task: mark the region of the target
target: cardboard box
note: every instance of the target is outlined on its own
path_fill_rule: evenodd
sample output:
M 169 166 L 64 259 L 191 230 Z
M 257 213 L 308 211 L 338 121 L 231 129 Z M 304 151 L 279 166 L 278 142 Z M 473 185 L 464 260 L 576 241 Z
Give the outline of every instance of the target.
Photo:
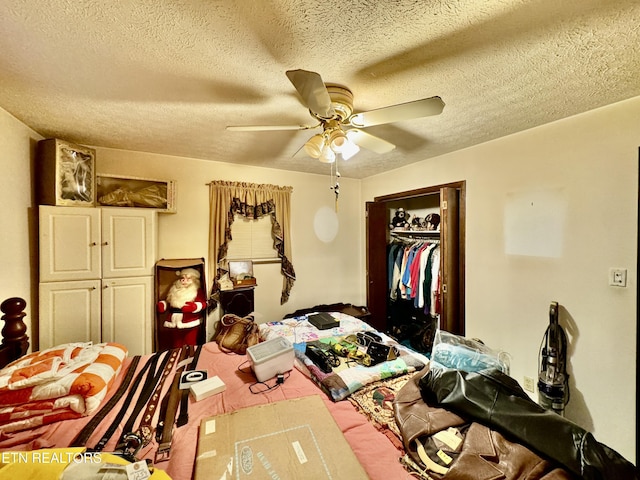
M 214 376 L 205 380 L 189 385 L 190 392 L 195 401 L 199 401 L 226 390 L 226 385 L 218 376 Z
M 200 426 L 194 480 L 228 478 L 254 480 L 279 478 L 284 479 L 326 479 L 347 478 L 351 480 L 369 479 L 320 396 L 315 395 L 242 409 L 230 413 L 204 419 Z
M 207 287 L 205 263 L 204 258 L 185 258 L 181 259 L 162 259 L 157 261 L 155 267 L 155 293 L 154 310 L 155 314 L 154 331 L 154 351 L 161 351 L 173 348 L 173 337 L 175 334 L 175 328 L 164 327 L 164 322 L 169 319 L 171 312 L 159 313 L 155 306 L 159 300 L 165 300 L 169 290 L 174 282 L 178 279 L 177 272 L 186 268 L 192 268 L 197 270 L 200 274 L 200 281 L 202 289 L 207 292 Z M 198 334 L 198 343 L 206 343 L 206 321 L 207 309 L 205 308 L 199 314 L 202 320 Z

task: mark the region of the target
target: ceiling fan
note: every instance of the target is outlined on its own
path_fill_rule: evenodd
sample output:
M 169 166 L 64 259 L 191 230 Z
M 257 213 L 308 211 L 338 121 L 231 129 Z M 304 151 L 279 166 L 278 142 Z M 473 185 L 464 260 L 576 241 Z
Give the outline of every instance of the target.
M 315 125 L 261 125 L 227 126 L 226 130 L 245 131 L 303 130 L 322 128 L 322 132 L 311 137 L 295 156 L 301 152 L 326 163 L 334 163 L 336 154 L 340 154 L 346 160 L 358 152 L 360 147 L 382 154 L 394 149 L 395 145 L 383 139 L 367 133 L 360 129 L 372 126 L 440 114 L 445 105 L 441 98 L 437 96 L 363 112 L 353 113 L 353 95 L 350 89 L 342 85 L 331 83 L 324 83 L 320 75 L 315 72 L 298 69 L 286 71 L 286 75 L 298 92 L 313 118 L 319 122 Z

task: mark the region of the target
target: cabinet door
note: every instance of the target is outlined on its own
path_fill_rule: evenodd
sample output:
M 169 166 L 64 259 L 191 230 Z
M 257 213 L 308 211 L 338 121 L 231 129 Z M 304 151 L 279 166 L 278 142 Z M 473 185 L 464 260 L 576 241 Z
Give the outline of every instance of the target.
M 65 343 L 91 341 L 98 344 L 101 340 L 100 284 L 99 280 L 63 282 L 40 283 L 39 291 L 39 349 L 41 350 Z
M 102 278 L 115 278 L 153 275 L 156 256 L 156 233 L 157 227 L 156 212 L 148 209 L 126 208 L 102 208 Z
M 100 278 L 100 210 L 93 208 L 41 206 L 39 212 L 40 282 L 96 279 Z
M 127 347 L 130 355 L 143 355 L 152 351 L 153 319 L 153 277 L 128 277 L 116 279 L 104 279 L 102 283 L 102 342 L 117 342 Z

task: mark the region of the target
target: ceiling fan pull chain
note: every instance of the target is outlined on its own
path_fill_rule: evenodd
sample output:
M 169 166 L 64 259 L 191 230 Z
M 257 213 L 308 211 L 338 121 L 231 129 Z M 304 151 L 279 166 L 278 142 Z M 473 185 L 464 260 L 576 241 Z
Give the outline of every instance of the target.
M 335 195 L 335 211 L 337 214 L 338 210 L 339 187 L 339 182 L 340 174 L 337 168 L 337 160 L 331 166 L 331 170 L 332 174 L 331 174 L 333 186 L 330 188 L 334 191 Z M 333 179 L 334 175 L 333 174 L 334 165 L 335 167 L 335 182 Z

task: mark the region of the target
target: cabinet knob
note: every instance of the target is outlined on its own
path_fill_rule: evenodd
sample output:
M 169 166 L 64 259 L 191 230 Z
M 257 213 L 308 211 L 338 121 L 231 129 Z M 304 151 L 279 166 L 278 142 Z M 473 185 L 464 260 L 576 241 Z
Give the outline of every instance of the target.
M 97 244 L 97 242 L 93 242 L 89 245 L 92 246 L 96 246 Z
M 108 245 L 108 241 L 104 241 L 106 242 L 102 242 L 104 243 L 101 245 L 106 246 Z

